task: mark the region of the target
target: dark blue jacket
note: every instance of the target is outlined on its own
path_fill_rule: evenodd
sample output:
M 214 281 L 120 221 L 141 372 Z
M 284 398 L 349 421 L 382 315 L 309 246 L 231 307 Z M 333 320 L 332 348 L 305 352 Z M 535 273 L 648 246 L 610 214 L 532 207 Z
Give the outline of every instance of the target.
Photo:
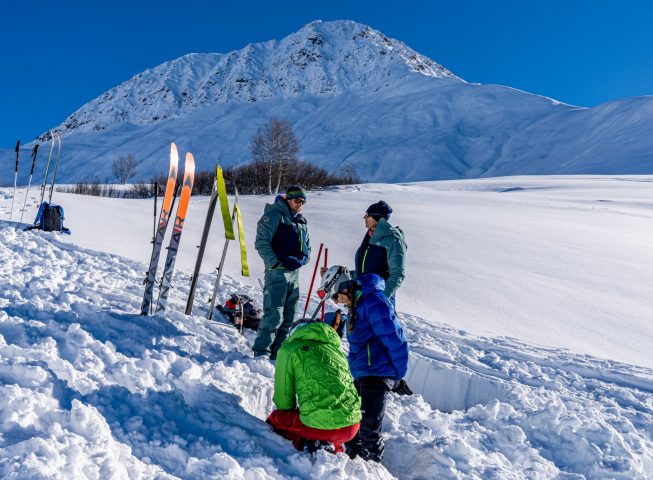
M 266 270 L 273 270 L 281 268 L 291 271 L 295 270 L 309 262 L 311 250 L 307 224 L 305 218 L 300 214 L 294 214 L 289 208 L 284 196 L 280 195 L 276 198 L 274 203 L 265 205 L 264 213 L 257 225 L 257 232 L 255 246 L 264 261 Z
M 352 375 L 356 379 L 367 376 L 375 376 L 396 379 L 401 379 L 406 375 L 408 360 L 409 348 L 401 326 L 395 314 L 394 308 L 384 293 L 385 283 L 383 279 L 375 274 L 365 274 L 357 279 L 361 289 L 357 295 L 348 328 L 349 353 L 348 358 Z
M 385 218 L 381 218 L 371 236 L 367 232 L 355 256 L 355 270 L 357 276 L 369 273 L 374 273 L 382 277 L 385 281 L 385 288 L 384 292 L 388 298 L 393 297 L 405 278 L 407 244 L 403 232 L 400 228 L 390 225 Z

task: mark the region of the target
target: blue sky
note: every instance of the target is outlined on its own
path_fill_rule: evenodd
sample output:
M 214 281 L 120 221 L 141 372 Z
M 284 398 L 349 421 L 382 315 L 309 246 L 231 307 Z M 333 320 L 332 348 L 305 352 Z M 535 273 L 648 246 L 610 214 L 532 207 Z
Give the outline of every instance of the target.
M 313 20 L 350 19 L 364 23 L 402 41 L 468 81 L 507 85 L 584 107 L 619 98 L 653 94 L 653 2 L 620 0 L 476 1 L 371 1 L 363 0 L 308 2 L 251 0 L 246 2 L 143 0 L 124 1 L 70 0 L 23 0 L 19 2 L 3 2 L 0 33 L 0 106 L 0 147 L 12 148 L 18 138 L 25 142 L 59 123 L 83 104 L 144 69 L 191 52 L 229 52 L 249 43 L 281 38 Z

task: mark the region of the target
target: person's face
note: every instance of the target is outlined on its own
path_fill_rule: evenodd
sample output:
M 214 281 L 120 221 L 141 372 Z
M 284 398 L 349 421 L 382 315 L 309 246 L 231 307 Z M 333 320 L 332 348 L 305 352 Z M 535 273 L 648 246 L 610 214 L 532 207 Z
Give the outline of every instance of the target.
M 300 213 L 302 209 L 305 202 L 305 200 L 300 198 L 294 198 L 287 201 L 291 209 L 295 213 Z
M 377 226 L 378 222 L 371 216 L 369 214 L 365 213 L 363 217 L 364 219 L 365 227 L 368 229 L 373 229 Z
M 351 305 L 351 301 L 349 297 L 346 293 L 342 293 L 340 291 L 337 295 L 336 302 L 337 304 L 341 304 L 350 307 Z

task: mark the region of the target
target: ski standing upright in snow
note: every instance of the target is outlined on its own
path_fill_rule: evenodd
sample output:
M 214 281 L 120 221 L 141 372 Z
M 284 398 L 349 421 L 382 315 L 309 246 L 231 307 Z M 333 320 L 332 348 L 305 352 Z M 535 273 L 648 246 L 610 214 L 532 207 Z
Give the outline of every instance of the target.
M 53 191 L 55 185 L 56 177 L 58 162 L 61 150 L 61 138 L 59 134 L 57 134 L 58 145 L 58 149 L 55 161 L 54 167 L 53 176 L 50 188 L 49 197 L 48 203 L 51 203 L 52 199 Z
M 200 243 L 198 246 L 198 253 L 192 277 L 191 278 L 191 284 L 186 306 L 185 313 L 186 315 L 190 315 L 192 311 L 197 283 L 201 266 L 213 217 L 218 198 L 217 173 L 214 181 L 205 222 Z M 220 167 L 216 166 L 216 171 Z
M 32 162 L 28 186 L 26 190 L 23 205 L 21 212 L 20 222 L 22 223 L 23 216 L 28 198 L 28 194 L 31 187 L 33 172 L 34 172 L 35 164 L 39 147 L 39 144 L 37 144 L 33 147 L 32 154 L 33 162 Z
M 41 186 L 41 196 L 39 204 L 40 206 L 43 202 L 49 173 L 49 168 L 54 148 L 55 140 L 54 132 L 50 132 L 51 140 L 51 147 L 48 159 L 46 165 L 45 174 L 43 182 Z
M 156 312 L 161 312 L 166 310 L 168 296 L 171 286 L 171 280 L 181 237 L 189 204 L 194 181 L 195 162 L 192 153 L 186 153 L 184 169 L 184 177 L 175 220 L 166 260 L 163 272 L 162 280 L 160 286 Z
M 220 263 L 217 269 L 217 273 L 207 315 L 207 320 L 212 320 L 218 291 L 225 263 L 226 255 L 229 244 L 231 240 L 235 240 L 235 235 L 233 231 L 233 224 L 238 221 L 238 212 L 239 214 L 238 204 L 239 198 L 237 188 L 235 188 L 235 202 L 232 215 L 231 215 L 230 220 L 227 220 L 229 212 L 228 211 L 228 203 L 225 210 L 225 205 L 222 205 L 222 212 L 224 219 L 226 225 L 231 224 L 231 232 L 225 231 L 225 242 L 222 253 Z M 242 265 L 245 266 L 246 262 Z M 241 226 L 241 232 L 242 230 L 242 224 Z
M 172 142 L 170 150 L 170 163 L 168 179 L 166 185 L 163 201 L 159 217 L 158 227 L 152 240 L 153 248 L 149 267 L 145 281 L 145 290 L 141 310 L 141 315 L 147 315 L 151 313 L 150 311 L 153 303 L 153 293 L 156 276 L 156 272 L 160 256 L 161 248 L 172 209 L 178 173 L 178 165 L 179 159 L 176 145 Z

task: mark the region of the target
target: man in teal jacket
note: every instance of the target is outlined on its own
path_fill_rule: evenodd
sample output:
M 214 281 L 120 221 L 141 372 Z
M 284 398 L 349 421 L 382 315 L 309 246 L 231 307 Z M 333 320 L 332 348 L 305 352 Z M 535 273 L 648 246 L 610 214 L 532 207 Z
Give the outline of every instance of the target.
M 293 441 L 296 448 L 301 450 L 305 445 L 309 448 L 314 440 L 333 443 L 335 453 L 344 451 L 343 444 L 353 439 L 358 431 L 361 418 L 361 400 L 355 389 L 347 360 L 341 349 L 341 340 L 333 328 L 319 321 L 307 322 L 298 321 L 297 325 L 279 350 L 276 363 L 273 401 L 277 409 L 272 412 L 267 420 L 279 434 Z
M 266 204 L 262 218 L 258 221 L 255 247 L 265 264 L 264 313 L 253 348 L 255 356 L 270 354 L 270 359 L 275 359 L 278 350 L 285 339 L 294 320 L 296 308 L 299 298 L 299 268 L 310 260 L 310 243 L 306 220 L 301 213 L 307 197 L 305 190 L 301 186 L 293 185 L 287 189 L 285 195 L 278 195 L 273 204 Z

